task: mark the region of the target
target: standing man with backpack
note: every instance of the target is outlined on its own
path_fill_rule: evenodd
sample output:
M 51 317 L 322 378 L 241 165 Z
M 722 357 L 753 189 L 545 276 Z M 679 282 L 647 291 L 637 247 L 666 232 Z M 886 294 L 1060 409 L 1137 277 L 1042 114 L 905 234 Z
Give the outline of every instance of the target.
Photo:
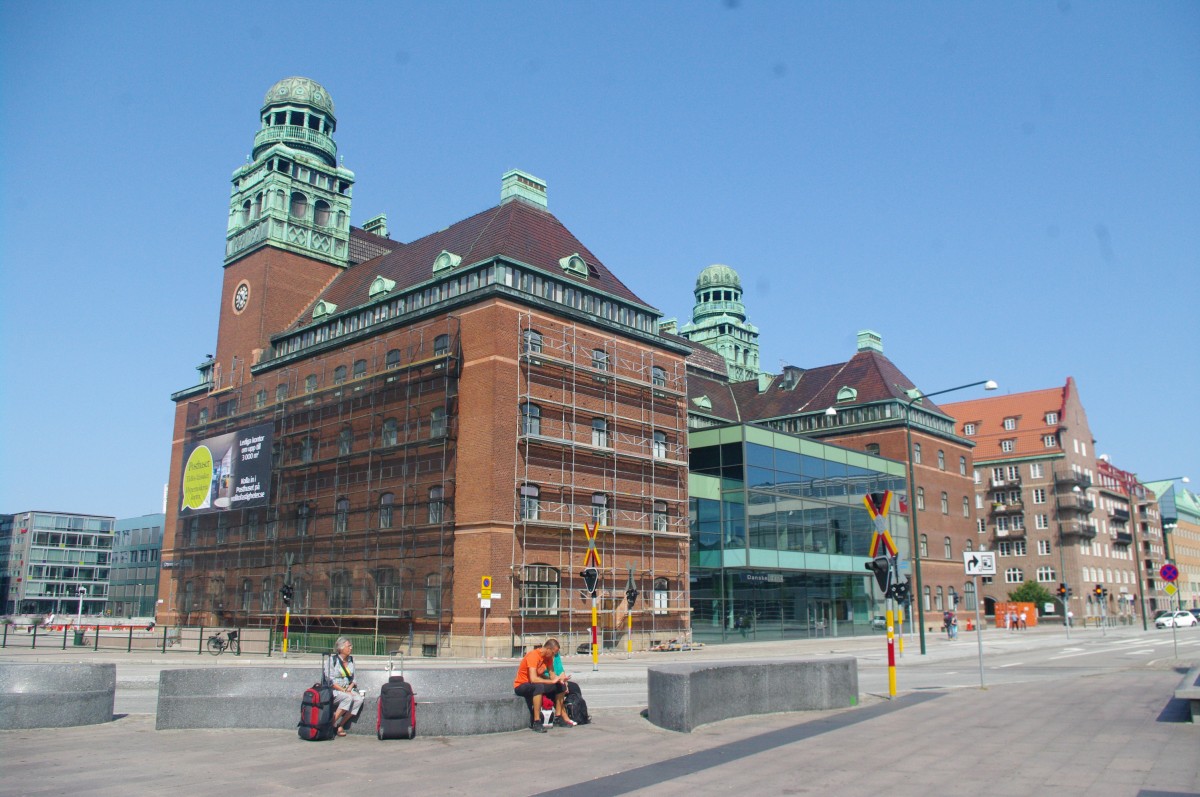
M 563 716 L 563 701 L 567 690 L 566 685 L 567 676 L 558 676 L 554 674 L 553 665 L 555 654 L 560 650 L 557 640 L 549 639 L 542 646 L 535 648 L 524 656 L 520 662 L 514 683 L 515 694 L 526 699 L 531 711 L 531 730 L 541 733 L 547 732 L 540 719 L 541 696 L 546 696 L 554 701 L 556 715 Z

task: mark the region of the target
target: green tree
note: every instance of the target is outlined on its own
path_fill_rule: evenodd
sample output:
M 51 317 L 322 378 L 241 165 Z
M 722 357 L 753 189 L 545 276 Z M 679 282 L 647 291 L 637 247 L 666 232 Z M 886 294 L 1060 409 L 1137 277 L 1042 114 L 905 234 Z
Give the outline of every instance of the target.
M 1032 603 L 1040 609 L 1045 603 L 1055 602 L 1056 598 L 1046 589 L 1036 582 L 1026 580 L 1022 585 L 1007 595 L 1011 601 Z

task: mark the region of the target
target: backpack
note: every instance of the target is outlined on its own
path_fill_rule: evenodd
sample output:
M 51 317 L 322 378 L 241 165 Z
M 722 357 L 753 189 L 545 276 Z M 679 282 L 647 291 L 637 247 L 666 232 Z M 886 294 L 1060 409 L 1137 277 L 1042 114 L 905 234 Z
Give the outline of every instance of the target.
M 402 675 L 393 675 L 381 689 L 377 705 L 377 738 L 381 740 L 402 738 L 411 739 L 415 737 L 415 695 L 411 684 L 407 683 Z
M 589 724 L 591 721 L 586 702 L 582 697 L 581 691 L 577 690 L 569 690 L 567 695 L 564 700 L 564 709 L 569 719 L 580 725 Z

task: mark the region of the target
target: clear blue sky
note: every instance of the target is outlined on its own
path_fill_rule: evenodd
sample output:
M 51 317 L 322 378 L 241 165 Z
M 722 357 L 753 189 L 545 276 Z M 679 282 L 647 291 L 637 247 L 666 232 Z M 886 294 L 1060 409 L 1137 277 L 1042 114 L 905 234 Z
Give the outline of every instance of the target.
M 1100 453 L 1147 478 L 1198 477 L 1200 188 L 1200 4 L 1193 2 L 767 2 L 185 3 L 46 3 L 11 0 L 0 6 L 0 288 L 4 303 L 0 398 L 0 512 L 38 508 L 130 515 L 159 511 L 169 466 L 173 391 L 196 383 L 195 365 L 214 347 L 230 175 L 250 150 L 263 94 L 280 77 L 303 74 L 325 85 L 337 105 L 339 150 L 356 173 L 353 223 L 387 211 L 393 238 L 412 240 L 497 203 L 502 172 L 519 167 L 549 181 L 550 209 L 638 294 L 669 316 L 688 317 L 695 275 L 712 262 L 728 263 L 741 273 L 750 320 L 762 330 L 762 364 L 816 366 L 849 358 L 861 327 L 881 332 L 886 354 L 928 392 L 988 377 L 1014 392 L 1078 382 Z

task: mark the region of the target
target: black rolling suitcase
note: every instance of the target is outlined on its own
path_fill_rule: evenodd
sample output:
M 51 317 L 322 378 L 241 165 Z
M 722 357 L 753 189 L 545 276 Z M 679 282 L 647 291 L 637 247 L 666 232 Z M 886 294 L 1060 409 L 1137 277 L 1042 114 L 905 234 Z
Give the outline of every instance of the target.
M 403 675 L 393 675 L 381 689 L 378 701 L 377 718 L 377 736 L 379 740 L 392 739 L 412 739 L 415 735 L 415 695 L 411 685 L 405 681 Z

